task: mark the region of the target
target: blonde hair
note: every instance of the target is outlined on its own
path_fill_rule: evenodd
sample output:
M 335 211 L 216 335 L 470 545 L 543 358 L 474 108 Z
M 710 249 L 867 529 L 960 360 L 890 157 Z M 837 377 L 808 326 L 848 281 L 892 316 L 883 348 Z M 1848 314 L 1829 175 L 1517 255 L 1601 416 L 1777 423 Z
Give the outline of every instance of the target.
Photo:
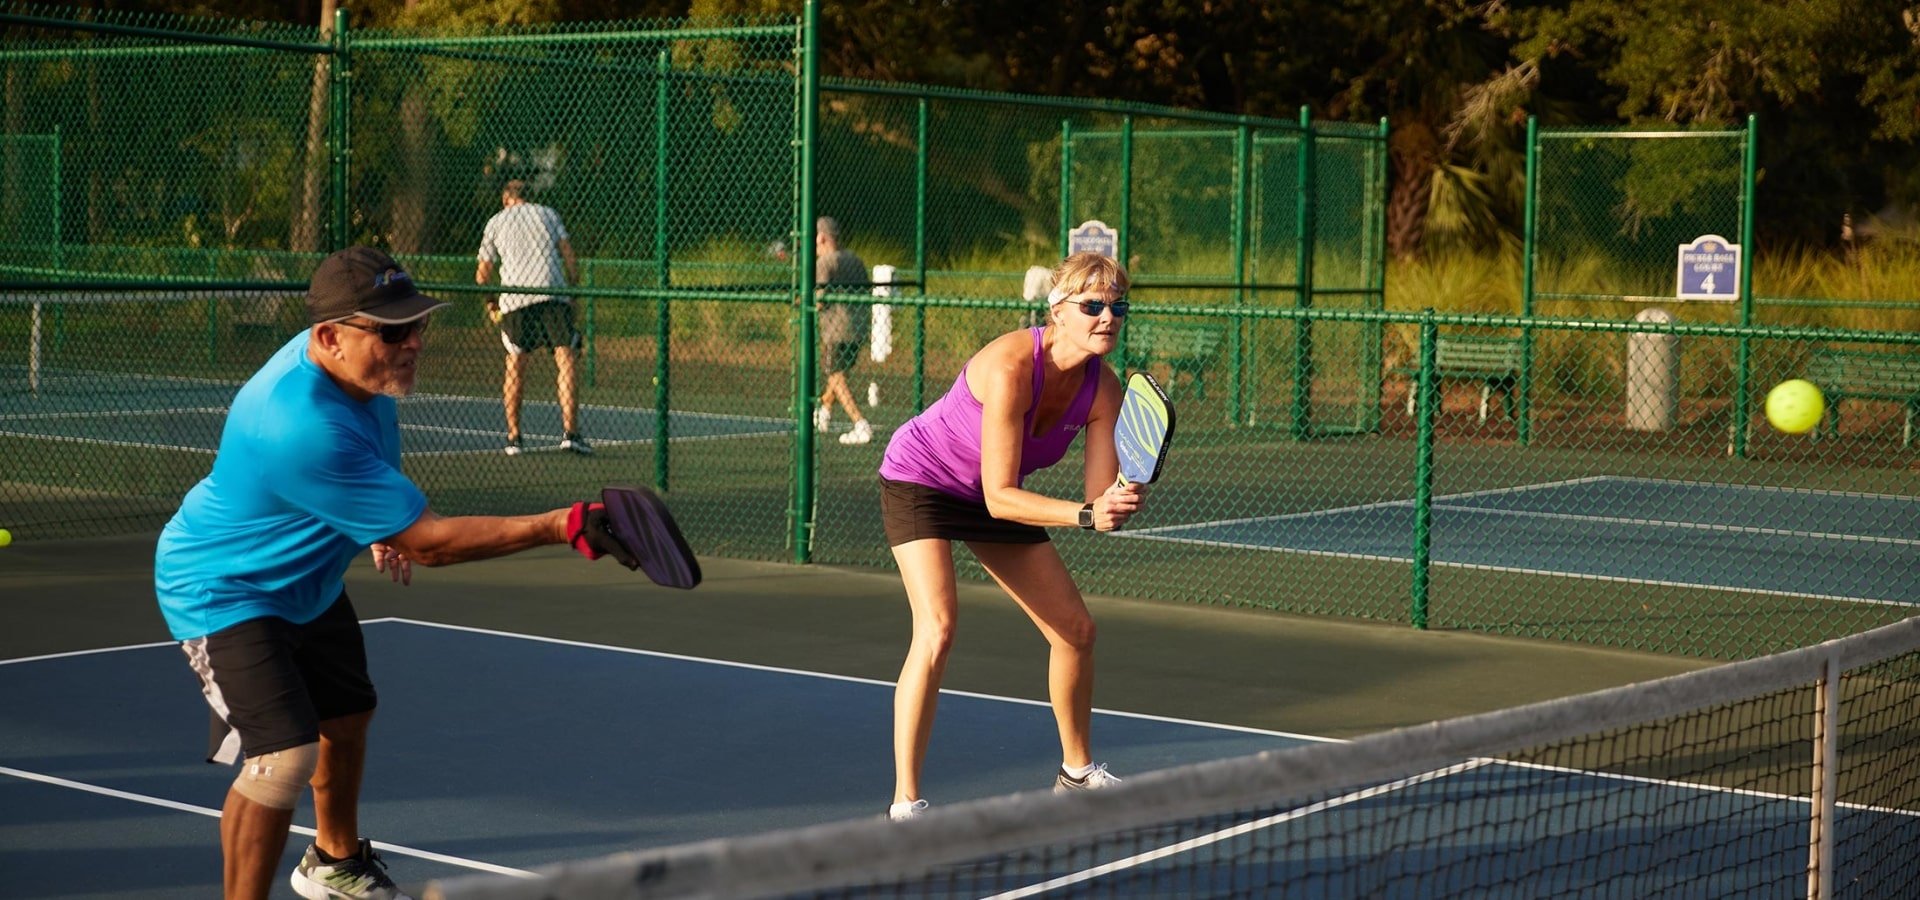
M 1051 271 L 1050 280 L 1052 287 L 1047 298 L 1049 307 L 1056 305 L 1068 297 L 1097 287 L 1109 287 L 1121 294 L 1127 293 L 1130 287 L 1130 277 L 1118 261 L 1097 252 L 1083 252 L 1068 256 Z

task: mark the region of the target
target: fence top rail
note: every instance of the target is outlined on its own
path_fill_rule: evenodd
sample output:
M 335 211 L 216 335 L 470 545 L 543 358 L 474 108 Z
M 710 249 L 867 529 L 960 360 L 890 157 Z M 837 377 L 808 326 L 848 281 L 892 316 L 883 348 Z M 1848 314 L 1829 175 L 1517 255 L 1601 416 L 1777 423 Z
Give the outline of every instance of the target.
M 240 48 L 273 50 L 303 53 L 332 54 L 333 48 L 328 43 L 279 40 L 238 35 L 172 30 L 147 26 L 129 25 L 0 11 L 0 24 L 131 37 L 142 37 L 184 45 L 218 45 Z M 32 50 L 0 53 L 0 59 L 20 59 L 25 55 L 44 56 L 48 54 L 71 55 L 72 51 L 43 47 Z M 179 51 L 184 47 L 157 46 L 137 48 L 106 48 L 89 52 L 149 53 Z M 245 20 L 231 20 L 237 24 L 261 25 Z M 286 30 L 312 30 L 285 25 Z
M 1620 139 L 1625 140 L 1648 139 L 1703 138 L 1743 138 L 1747 135 L 1745 130 L 1679 130 L 1657 131 L 1615 131 L 1597 127 L 1592 129 L 1582 128 L 1567 128 L 1541 129 L 1536 133 L 1540 140 L 1561 139 Z
M 362 32 L 350 42 L 354 49 L 421 50 L 470 47 L 569 44 L 595 44 L 618 41 L 635 42 L 662 42 L 686 40 L 712 40 L 763 37 L 792 37 L 797 34 L 798 20 L 783 24 L 761 24 L 756 21 L 744 21 L 736 25 L 707 21 L 688 28 L 646 27 L 596 31 L 586 29 L 595 25 L 633 25 L 638 23 L 591 23 L 564 31 L 516 31 L 453 35 L 406 35 L 399 31 L 386 29 Z
M 1194 121 L 1238 126 L 1245 125 L 1268 129 L 1301 130 L 1299 123 L 1295 121 L 1160 106 L 1149 104 L 1096 99 L 1005 93 L 925 85 L 874 82 L 843 78 L 821 78 L 821 92 L 832 91 L 1024 106 Z
M 1616 333 L 1654 333 L 1687 336 L 1903 345 L 1920 347 L 1920 333 L 1793 326 L 1697 324 L 1599 320 L 1479 314 L 1452 314 L 1397 310 L 1335 310 L 1307 307 L 1269 308 L 1148 303 L 1138 308 L 1143 315 L 1223 319 L 1282 319 L 1422 325 L 1430 322 L 1437 327 Z M 0 280 L 0 306 L 35 302 L 31 295 L 52 292 L 147 291 L 162 292 L 188 290 L 305 292 L 306 282 L 146 280 L 30 281 Z M 733 286 L 723 285 L 706 286 L 526 288 L 526 292 L 609 298 L 755 302 L 792 302 L 795 290 L 778 286 Z M 827 303 L 881 303 L 904 308 L 962 308 L 1028 311 L 1041 309 L 1037 303 L 1016 299 L 993 299 L 947 295 L 898 295 L 881 298 L 866 294 L 828 294 L 820 298 Z M 500 288 L 455 282 L 421 282 L 422 290 L 446 294 L 496 293 Z M 912 282 L 893 282 L 893 286 L 912 287 Z

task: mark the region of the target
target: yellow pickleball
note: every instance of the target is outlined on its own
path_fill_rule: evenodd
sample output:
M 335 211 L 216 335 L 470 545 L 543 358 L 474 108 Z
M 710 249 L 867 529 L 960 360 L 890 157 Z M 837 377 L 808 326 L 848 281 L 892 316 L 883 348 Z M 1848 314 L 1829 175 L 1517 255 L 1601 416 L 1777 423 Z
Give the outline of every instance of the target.
M 1803 379 L 1794 379 L 1780 383 L 1769 392 L 1765 401 L 1765 415 L 1769 422 L 1782 433 L 1801 434 L 1810 431 L 1818 425 L 1826 409 L 1824 397 L 1817 386 Z
M 11 544 L 12 540 L 12 536 L 9 530 L 0 527 L 0 547 L 5 547 Z

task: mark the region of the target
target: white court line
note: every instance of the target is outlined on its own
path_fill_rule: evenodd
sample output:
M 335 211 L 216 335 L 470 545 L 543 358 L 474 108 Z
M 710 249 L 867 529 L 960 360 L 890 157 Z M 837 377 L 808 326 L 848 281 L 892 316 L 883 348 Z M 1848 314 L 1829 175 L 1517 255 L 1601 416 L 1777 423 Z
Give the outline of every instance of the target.
M 40 413 L 24 413 L 0 415 L 0 421 L 17 421 L 28 420 L 35 421 L 96 418 L 117 418 L 135 416 L 157 416 L 195 414 L 225 414 L 229 408 L 224 406 L 209 407 L 163 408 L 156 407 L 75 412 Z
M 1886 536 L 1820 532 L 1726 524 L 1564 513 L 1536 510 L 1511 510 L 1435 502 L 1433 508 L 1457 512 L 1497 516 L 1526 517 L 1566 521 L 1680 529 L 1713 532 L 1793 537 L 1813 539 L 1920 546 L 1920 540 Z
M 1431 567 L 1545 576 L 1627 584 L 1697 589 L 1767 597 L 1786 597 L 1911 608 L 1918 605 L 1911 601 L 1736 586 L 1723 584 L 1617 576 L 1549 569 L 1431 560 Z M 1412 562 L 1410 555 L 1376 554 L 1306 549 L 1244 542 L 1175 537 L 1159 534 L 1112 532 L 1121 537 L 1233 549 L 1242 549 L 1296 555 L 1408 564 Z
M 151 796 L 133 793 L 4 766 L 0 766 L 0 774 L 45 784 L 212 818 L 221 818 L 221 811 Z M 381 840 L 379 850 L 383 853 L 393 853 L 491 873 L 526 878 L 536 877 L 534 872 L 414 848 Z M 289 831 L 307 836 L 317 836 L 315 829 L 294 824 Z
M 641 656 L 728 668 L 889 688 L 895 685 L 891 681 L 648 650 L 476 627 L 389 616 L 362 620 L 362 625 L 399 624 Z M 1342 743 L 1341 739 L 1236 725 L 1116 710 L 1095 708 L 1094 712 L 1109 716 L 1322 743 Z M 0 659 L 2 665 L 174 646 L 177 642 L 165 641 L 74 651 L 13 659 Z M 1027 706 L 1050 708 L 1050 702 L 942 688 L 941 694 Z
M 708 658 L 505 631 L 397 617 L 364 620 L 363 624 L 394 623 L 619 653 L 753 671 L 890 688 L 895 685 L 891 681 Z M 1097 708 L 1093 712 L 1116 717 L 1284 738 L 1308 742 L 1344 742 L 1339 739 L 1243 726 Z M 940 694 L 1036 707 L 1050 708 L 1049 702 L 942 688 Z
M 1492 760 L 1474 760 L 1349 793 L 1169 845 L 1011 891 L 992 895 L 982 900 L 1014 900 L 1038 895 L 1128 869 L 1297 819 L 1487 765 Z
M 1010 891 L 992 895 L 982 900 L 1019 900 L 1088 881 L 1332 809 L 1491 765 L 1692 791 L 1707 794 L 1748 797 L 1773 802 L 1788 802 L 1803 805 L 1812 803 L 1809 797 L 1743 788 L 1732 788 L 1641 776 L 1487 758 L 1475 759 L 1356 791 L 1244 823 Z M 1919 818 L 1920 811 L 1837 801 L 1836 806 L 1847 810 Z M 1713 822 L 1702 822 L 1702 827 L 1711 827 Z
M 68 443 L 164 450 L 209 455 L 215 454 L 215 449 L 198 446 L 189 446 L 100 438 L 82 438 L 34 432 L 20 432 L 0 430 L 0 436 L 27 438 L 62 443 Z
M 1411 507 L 1414 501 L 1405 499 L 1394 499 L 1362 504 L 1275 515 L 1258 516 L 1161 526 L 1112 532 L 1118 536 L 1138 536 L 1222 525 L 1275 521 L 1298 520 L 1386 508 Z M 1614 476 L 1586 476 L 1570 479 L 1519 486 L 1488 489 L 1436 496 L 1433 501 L 1464 499 L 1473 497 L 1520 493 L 1572 485 L 1611 480 Z

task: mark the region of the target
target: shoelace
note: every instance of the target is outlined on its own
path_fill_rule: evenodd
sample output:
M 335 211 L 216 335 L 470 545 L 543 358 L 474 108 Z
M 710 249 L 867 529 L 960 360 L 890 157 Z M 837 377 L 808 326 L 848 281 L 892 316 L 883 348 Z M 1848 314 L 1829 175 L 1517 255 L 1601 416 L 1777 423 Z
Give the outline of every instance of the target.
M 1078 781 L 1089 787 L 1104 787 L 1119 784 L 1122 780 L 1107 771 L 1107 764 L 1102 763 L 1097 765 Z

